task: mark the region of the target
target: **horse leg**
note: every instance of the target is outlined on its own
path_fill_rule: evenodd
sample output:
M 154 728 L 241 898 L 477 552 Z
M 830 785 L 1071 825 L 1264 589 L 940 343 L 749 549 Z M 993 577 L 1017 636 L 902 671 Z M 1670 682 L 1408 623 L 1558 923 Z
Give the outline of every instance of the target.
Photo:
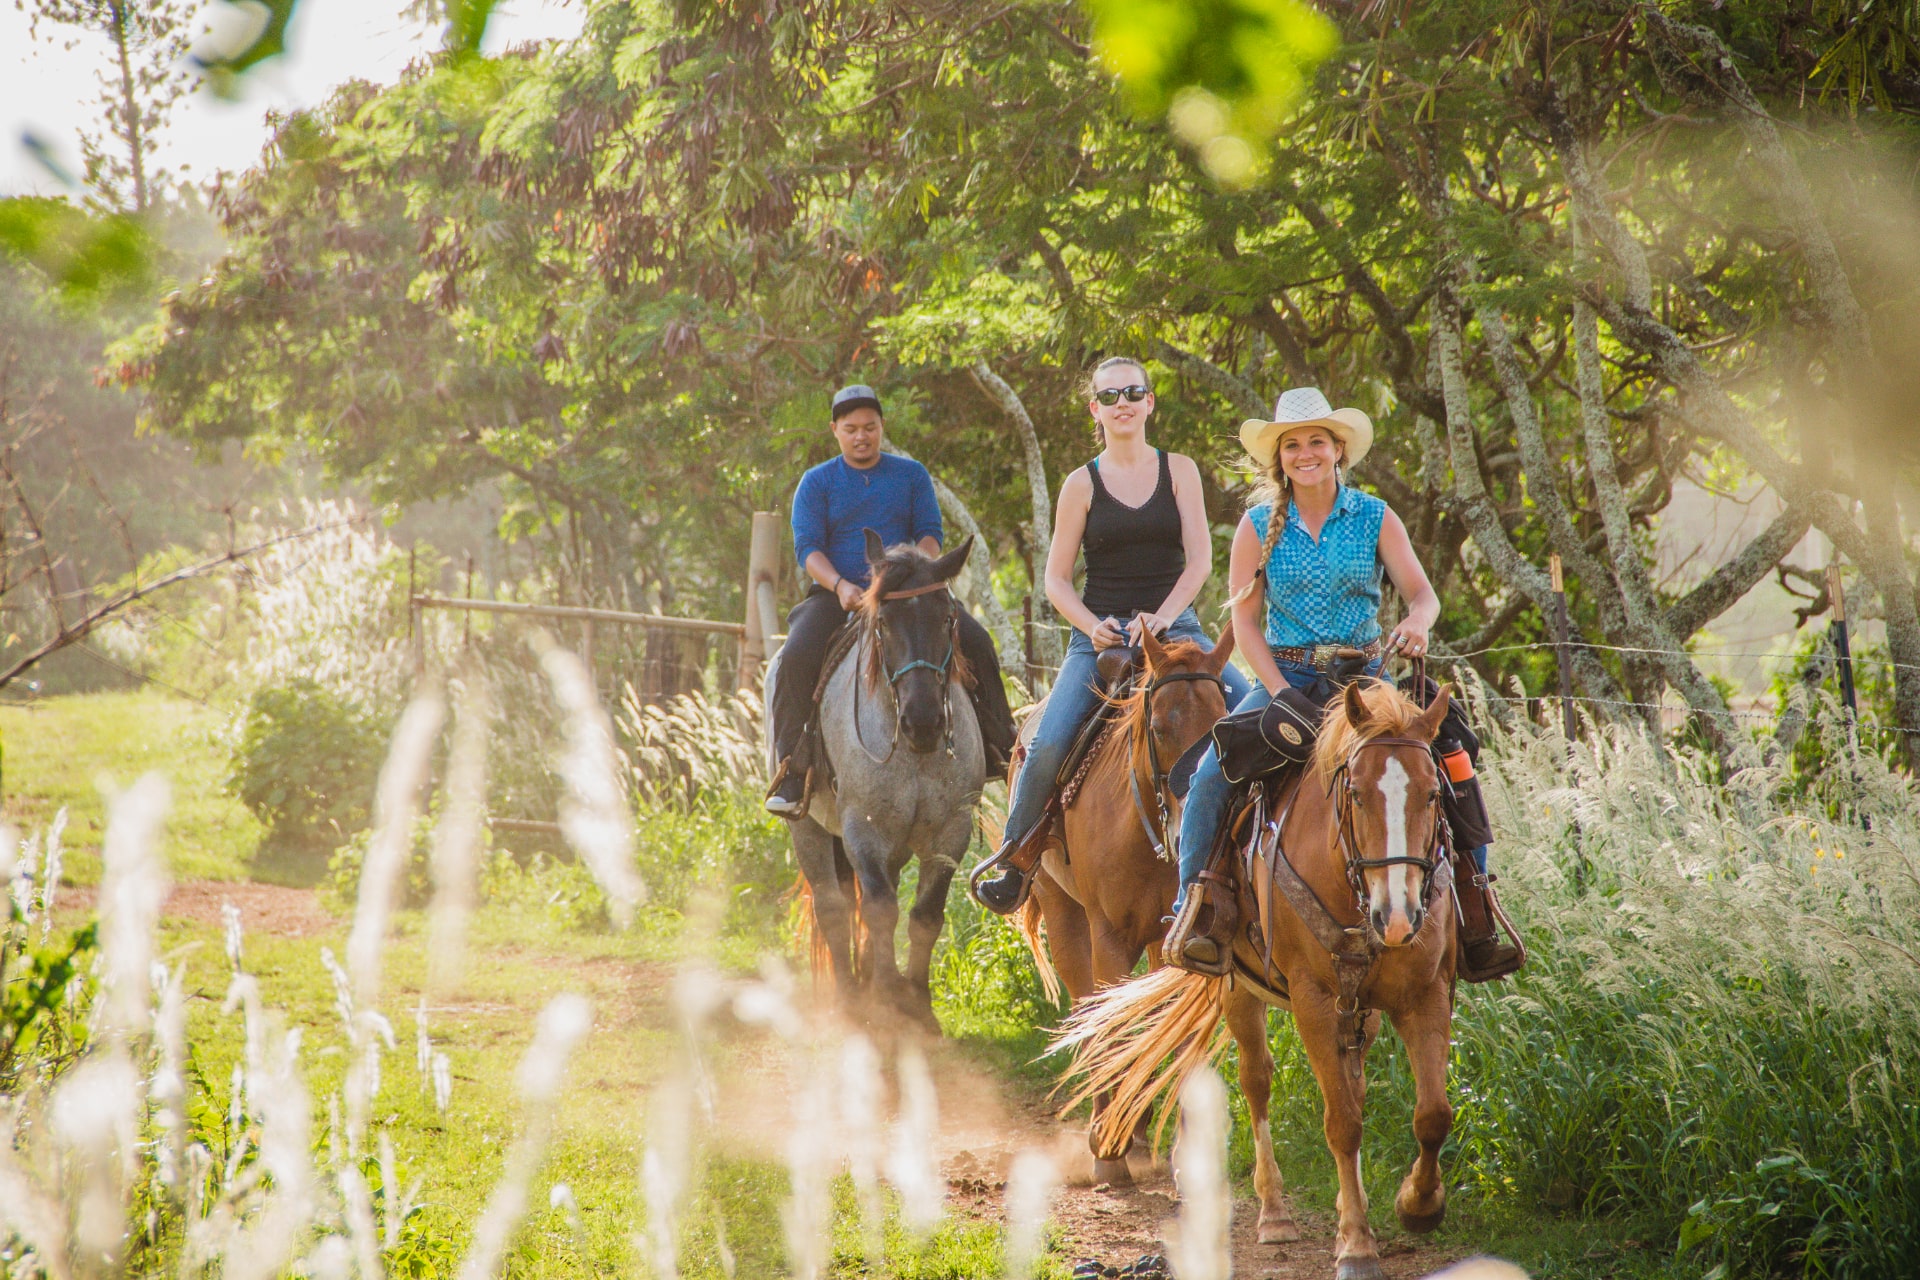
M 1039 904 L 1046 931 L 1047 950 L 1071 1002 L 1076 1003 L 1092 993 L 1094 986 L 1092 947 L 1086 911 L 1042 868 L 1035 876 L 1032 889 L 1033 897 Z
M 831 960 L 836 999 L 844 1006 L 851 1000 L 855 979 L 852 958 L 852 916 L 850 899 L 840 880 L 837 840 L 810 818 L 789 823 L 797 863 L 811 892 L 815 925 L 826 944 Z
M 875 1010 L 903 1007 L 902 990 L 906 982 L 898 969 L 895 952 L 895 938 L 899 915 L 897 874 L 890 865 L 891 842 L 863 817 L 843 819 L 843 843 L 859 885 L 861 922 L 865 932 L 864 967 L 870 1020 Z
M 1263 1244 L 1298 1241 L 1302 1234 L 1294 1221 L 1274 1154 L 1269 1109 L 1274 1063 L 1267 1036 L 1268 1024 L 1265 1005 L 1243 988 L 1237 988 L 1226 997 L 1226 1020 L 1238 1048 L 1240 1086 L 1248 1104 L 1255 1150 L 1254 1184 L 1260 1203 L 1257 1240 Z
M 918 893 L 909 917 L 908 997 L 911 1003 L 907 1012 L 937 1037 L 942 1033 L 933 1009 L 930 987 L 930 963 L 935 944 L 944 927 L 947 900 L 952 879 L 971 834 L 972 812 L 967 810 L 964 823 L 949 824 L 956 829 L 944 832 L 940 847 L 931 856 L 921 855 Z
M 1092 975 L 1096 989 L 1124 981 L 1129 977 L 1144 948 L 1130 942 L 1114 925 L 1091 910 L 1087 916 L 1091 947 Z M 1095 1148 L 1094 1171 L 1096 1181 L 1103 1181 L 1115 1186 L 1132 1186 L 1134 1181 L 1125 1156 L 1149 1137 L 1151 1115 L 1141 1115 L 1127 1149 L 1118 1159 L 1103 1159 Z M 1094 1098 L 1093 1112 L 1096 1122 L 1110 1101 L 1110 1095 L 1102 1093 Z M 1090 1123 L 1089 1140 L 1092 1144 L 1092 1127 Z
M 1446 1089 L 1451 1013 L 1447 990 L 1441 986 L 1413 1010 L 1394 1018 L 1395 1027 L 1406 1048 L 1416 1087 L 1416 1105 L 1413 1128 L 1421 1150 L 1395 1197 L 1395 1212 L 1402 1226 L 1409 1232 L 1424 1233 L 1436 1229 L 1445 1217 L 1446 1195 L 1439 1165 L 1439 1151 L 1451 1130 L 1452 1112 Z
M 1334 1252 L 1337 1280 L 1387 1280 L 1367 1218 L 1368 1202 L 1359 1166 L 1365 1086 L 1363 1050 L 1356 1071 L 1350 1076 L 1347 1063 L 1352 1050 L 1341 1050 L 1334 1002 L 1329 993 L 1296 989 L 1292 1001 L 1296 1026 L 1323 1097 L 1323 1122 L 1326 1141 L 1335 1163 L 1339 1186 L 1336 1202 L 1338 1224 Z

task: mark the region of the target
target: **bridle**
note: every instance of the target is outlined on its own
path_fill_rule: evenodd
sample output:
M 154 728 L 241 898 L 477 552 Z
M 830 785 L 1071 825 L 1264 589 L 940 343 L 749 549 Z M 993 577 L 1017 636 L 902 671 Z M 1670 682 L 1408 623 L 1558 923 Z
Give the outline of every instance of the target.
M 1353 892 L 1363 920 L 1368 919 L 1364 875 L 1366 871 L 1396 866 L 1417 867 L 1424 875 L 1423 898 L 1430 899 L 1434 890 L 1434 874 L 1447 841 L 1447 824 L 1437 787 L 1425 807 L 1433 815 L 1434 851 L 1426 856 L 1402 855 L 1374 858 L 1362 856 L 1355 833 L 1354 818 L 1357 790 L 1352 778 L 1352 770 L 1361 753 L 1372 748 L 1411 748 L 1430 756 L 1433 748 L 1431 743 L 1407 737 L 1383 736 L 1364 740 L 1352 749 L 1329 781 L 1329 794 L 1334 796 L 1337 828 L 1336 839 L 1343 855 L 1346 878 Z
M 1129 768 L 1129 779 L 1133 803 L 1142 826 L 1156 855 L 1163 860 L 1177 861 L 1177 833 L 1172 826 L 1168 802 L 1170 768 L 1161 764 L 1153 729 L 1153 694 L 1168 684 L 1191 682 L 1209 682 L 1220 688 L 1224 702 L 1227 693 L 1225 684 L 1218 675 L 1200 671 L 1181 671 L 1151 677 L 1142 694 L 1142 731 L 1145 736 L 1151 787 L 1157 808 L 1158 830 L 1148 814 L 1142 797 L 1139 771 Z
M 896 749 L 900 733 L 901 703 L 896 691 L 899 681 L 916 670 L 933 671 L 940 681 L 943 725 L 947 751 L 952 755 L 954 743 L 953 716 L 949 691 L 952 664 L 957 648 L 959 617 L 959 606 L 946 581 L 938 581 L 917 587 L 885 592 L 878 597 L 879 603 L 884 604 L 940 592 L 948 594 L 947 649 L 938 663 L 915 657 L 890 671 L 876 660 L 876 665 L 885 678 L 894 706 L 894 720 L 886 756 L 875 756 L 860 737 L 859 701 L 861 680 L 855 680 L 854 733 L 863 751 L 876 763 L 887 763 Z M 886 627 L 884 616 L 877 608 L 867 638 L 877 658 L 884 652 L 883 643 Z

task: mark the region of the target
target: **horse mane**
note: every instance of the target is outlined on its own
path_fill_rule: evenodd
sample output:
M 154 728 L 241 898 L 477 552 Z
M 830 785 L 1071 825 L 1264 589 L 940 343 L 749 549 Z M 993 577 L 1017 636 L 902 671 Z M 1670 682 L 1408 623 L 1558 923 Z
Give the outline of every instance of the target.
M 1347 760 L 1354 750 L 1368 741 L 1385 736 L 1406 736 L 1424 709 L 1390 683 L 1376 678 L 1357 682 L 1358 693 L 1369 712 L 1365 726 L 1356 728 L 1345 713 L 1343 697 L 1334 699 L 1327 706 L 1315 748 L 1313 762 L 1316 775 L 1323 780 L 1330 778 Z
M 855 612 L 860 621 L 865 652 L 864 676 L 869 688 L 876 689 L 886 683 L 880 647 L 873 639 L 885 595 L 893 590 L 905 589 L 920 570 L 931 565 L 934 560 L 913 543 L 901 543 L 888 548 L 881 562 L 873 566 L 869 584 L 856 603 Z M 976 688 L 976 676 L 959 646 L 957 633 L 948 675 L 967 690 Z

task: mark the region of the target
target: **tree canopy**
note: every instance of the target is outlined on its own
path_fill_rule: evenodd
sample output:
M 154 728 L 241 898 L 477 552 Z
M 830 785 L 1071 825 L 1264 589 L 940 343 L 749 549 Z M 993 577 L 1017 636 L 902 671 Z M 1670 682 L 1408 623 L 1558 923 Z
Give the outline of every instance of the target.
M 565 529 L 564 551 L 597 592 L 729 606 L 743 574 L 745 513 L 783 504 L 802 466 L 824 455 L 827 393 L 854 378 L 883 389 L 891 433 L 953 490 L 1016 581 L 1045 547 L 1044 494 L 1093 449 L 1075 382 L 1100 354 L 1142 354 L 1162 385 L 1155 440 L 1199 459 L 1216 521 L 1235 519 L 1244 486 L 1232 429 L 1287 384 L 1313 383 L 1376 416 L 1382 444 L 1358 474 L 1403 514 L 1446 604 L 1439 635 L 1461 651 L 1546 633 L 1549 552 L 1566 562 L 1578 636 L 1581 691 L 1628 718 L 1674 689 L 1724 755 L 1736 745 L 1725 696 L 1684 652 L 1688 640 L 1775 568 L 1810 526 L 1828 535 L 1886 621 L 1908 758 L 1920 757 L 1920 631 L 1913 545 L 1900 523 L 1920 467 L 1912 416 L 1920 223 L 1913 183 L 1920 76 L 1908 9 L 1836 1 L 1319 4 L 1332 32 L 1322 61 L 1255 172 L 1223 169 L 1216 141 L 1253 135 L 1243 82 L 1142 102 L 1100 58 L 1087 14 L 1072 2 L 598 1 L 576 42 L 423 64 L 390 89 L 350 85 L 323 108 L 286 119 L 263 163 L 219 194 L 230 253 L 123 354 L 156 426 L 197 441 L 306 445 L 333 470 L 397 499 L 449 495 L 486 478 L 508 482 L 516 531 Z M 1782 514 L 1702 579 L 1668 584 L 1651 572 L 1651 532 L 1682 476 L 1770 489 Z M 1526 657 L 1478 654 L 1482 675 L 1526 670 Z

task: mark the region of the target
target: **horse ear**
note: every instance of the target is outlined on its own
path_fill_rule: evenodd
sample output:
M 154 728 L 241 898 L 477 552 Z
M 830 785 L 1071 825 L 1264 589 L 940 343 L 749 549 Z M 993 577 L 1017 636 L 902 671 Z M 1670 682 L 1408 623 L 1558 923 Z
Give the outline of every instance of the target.
M 1233 653 L 1235 644 L 1234 626 L 1230 623 L 1209 652 L 1202 666 L 1207 672 L 1217 677 L 1223 670 Z
M 1164 645 L 1155 637 L 1150 629 L 1142 627 L 1141 646 L 1147 671 L 1152 673 L 1166 662 L 1166 650 Z
M 1410 736 L 1430 742 L 1435 739 L 1448 710 L 1451 696 L 1451 685 L 1440 685 L 1438 694 L 1411 727 Z
M 958 575 L 964 567 L 973 542 L 971 535 L 959 545 L 935 559 L 932 565 L 932 574 L 936 581 L 949 581 Z
M 877 570 L 885 560 L 885 545 L 880 535 L 872 528 L 864 528 L 866 557 L 870 567 Z
M 1351 726 L 1357 731 L 1365 731 L 1372 714 L 1361 692 L 1361 681 L 1355 680 L 1345 685 L 1343 699 L 1343 710 Z

